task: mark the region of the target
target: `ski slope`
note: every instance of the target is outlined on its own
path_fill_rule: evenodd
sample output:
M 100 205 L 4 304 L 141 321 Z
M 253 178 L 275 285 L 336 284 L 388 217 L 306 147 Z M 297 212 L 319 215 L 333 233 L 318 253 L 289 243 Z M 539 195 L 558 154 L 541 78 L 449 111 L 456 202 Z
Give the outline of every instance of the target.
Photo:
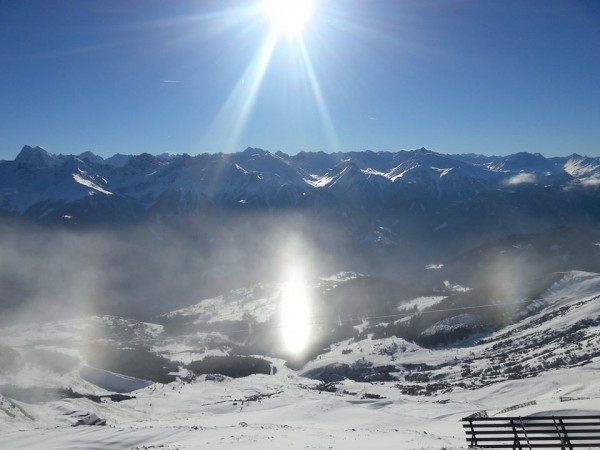
M 297 371 L 286 367 L 280 359 L 268 358 L 278 369 L 274 375 L 254 375 L 236 379 L 203 375 L 192 380 L 145 384 L 127 394 L 136 397 L 118 402 L 103 397 L 99 403 L 87 398 L 64 398 L 47 401 L 22 401 L 0 395 L 0 448 L 42 449 L 191 449 L 195 448 L 248 449 L 335 449 L 394 448 L 418 449 L 467 448 L 460 418 L 484 410 L 490 415 L 577 414 L 600 414 L 600 326 L 600 275 L 583 272 L 568 272 L 522 311 L 513 324 L 461 346 L 427 349 L 395 337 L 338 342 Z M 129 330 L 131 340 L 161 340 L 161 327 L 107 316 L 76 323 L 62 322 L 27 328 L 9 327 L 2 330 L 2 344 L 22 354 L 36 346 L 76 356 L 93 324 L 107 323 Z M 18 371 L 0 373 L 0 385 L 72 387 L 74 391 L 103 395 L 128 386 L 136 388 L 136 380 L 83 365 L 61 375 L 49 372 L 28 359 Z M 350 368 L 393 365 L 395 381 L 360 382 L 348 378 L 335 383 L 326 383 L 303 375 L 343 364 Z M 73 425 L 93 414 L 107 423 L 102 426 Z

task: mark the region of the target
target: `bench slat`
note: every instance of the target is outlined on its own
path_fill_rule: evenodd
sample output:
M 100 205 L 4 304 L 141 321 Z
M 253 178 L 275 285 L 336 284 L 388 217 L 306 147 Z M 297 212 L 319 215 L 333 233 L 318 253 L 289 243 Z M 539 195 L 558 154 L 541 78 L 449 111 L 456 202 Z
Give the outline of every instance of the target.
M 474 435 L 503 434 L 509 434 L 514 435 L 515 431 L 506 429 L 508 430 L 479 430 L 473 431 L 469 430 L 465 430 L 465 433 L 471 435 L 476 434 Z M 598 428 L 594 429 L 583 429 L 573 430 L 569 429 L 565 432 L 568 434 L 583 434 L 596 433 L 600 432 Z M 552 434 L 552 435 L 556 436 L 557 432 L 555 428 L 549 428 L 546 430 L 528 430 L 528 434 L 532 434 L 534 435 L 542 433 Z M 524 433 L 523 429 L 517 429 L 515 433 Z M 560 434 L 564 434 L 562 430 Z
M 525 449 L 530 447 L 533 448 L 559 448 L 563 449 L 566 447 L 562 444 L 541 444 L 531 443 L 529 447 L 526 442 L 521 443 L 521 445 Z M 480 448 L 509 448 L 513 449 L 515 448 L 514 444 L 479 444 L 473 447 Z M 572 443 L 567 447 L 580 448 L 578 447 L 584 448 L 592 446 L 598 447 L 598 442 L 592 445 L 585 443 Z
M 576 415 L 571 416 L 540 416 L 522 417 L 523 421 L 547 420 L 560 419 L 564 420 L 575 419 L 600 419 L 600 415 L 588 416 Z M 460 419 L 463 421 L 492 421 L 503 420 L 518 419 L 515 417 L 483 417 L 479 418 L 466 418 Z
M 498 428 L 502 427 L 509 428 L 513 425 L 509 423 L 505 423 L 491 424 L 492 423 L 480 424 L 474 423 L 472 424 L 463 424 L 463 428 Z M 527 428 L 536 428 L 551 427 L 555 430 L 553 422 L 543 424 L 541 423 L 529 423 L 524 420 L 523 422 Z M 567 423 L 563 422 L 564 425 L 570 427 L 579 427 L 592 426 L 596 425 L 600 426 L 600 422 L 596 423 L 592 422 L 585 422 Z M 515 421 L 514 425 L 520 427 L 520 423 L 516 422 Z
M 469 447 L 494 448 L 565 448 L 565 444 L 568 448 L 593 447 L 600 447 L 600 416 L 536 416 L 532 417 L 486 417 L 466 418 L 462 419 Z
M 491 442 L 506 441 L 515 440 L 508 437 L 503 438 L 487 437 L 477 438 L 477 441 L 487 442 Z M 543 437 L 533 437 L 529 436 L 529 441 L 551 441 L 555 442 L 559 440 L 557 435 L 553 436 Z M 569 436 L 568 439 L 570 441 L 578 440 L 595 441 L 600 443 L 599 436 L 588 437 L 584 437 L 580 436 L 574 437 Z M 520 442 L 524 442 L 525 441 L 524 437 L 519 437 Z M 472 439 L 468 439 L 469 441 Z

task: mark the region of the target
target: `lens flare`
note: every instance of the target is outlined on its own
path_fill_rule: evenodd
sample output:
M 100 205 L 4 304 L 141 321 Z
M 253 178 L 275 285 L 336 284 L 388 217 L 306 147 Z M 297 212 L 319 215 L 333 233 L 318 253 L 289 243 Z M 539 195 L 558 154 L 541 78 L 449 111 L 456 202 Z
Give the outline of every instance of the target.
M 266 73 L 277 41 L 275 33 L 269 33 L 263 44 L 240 78 L 224 104 L 210 126 L 205 138 L 207 142 L 216 142 L 220 144 L 220 151 L 227 153 L 239 150 L 241 136 L 251 115 Z
M 247 124 L 255 115 L 255 106 L 267 74 L 271 69 L 277 49 L 287 52 L 298 59 L 298 71 L 294 72 L 289 66 L 282 69 L 296 79 L 306 79 L 309 90 L 308 95 L 312 95 L 320 117 L 325 135 L 331 151 L 341 151 L 341 145 L 312 61 L 309 52 L 303 31 L 312 16 L 323 11 L 317 9 L 315 0 L 265 0 L 253 6 L 251 18 L 256 19 L 257 15 L 266 18 L 271 25 L 262 44 L 230 93 L 206 132 L 201 146 L 213 150 L 217 149 L 225 153 L 229 153 L 239 150 Z M 294 96 L 302 96 L 303 92 L 291 91 Z
M 286 350 L 293 354 L 300 354 L 305 350 L 309 343 L 310 331 L 310 312 L 309 297 L 304 279 L 296 274 L 292 274 L 284 284 L 281 296 L 281 311 L 282 333 L 283 340 Z

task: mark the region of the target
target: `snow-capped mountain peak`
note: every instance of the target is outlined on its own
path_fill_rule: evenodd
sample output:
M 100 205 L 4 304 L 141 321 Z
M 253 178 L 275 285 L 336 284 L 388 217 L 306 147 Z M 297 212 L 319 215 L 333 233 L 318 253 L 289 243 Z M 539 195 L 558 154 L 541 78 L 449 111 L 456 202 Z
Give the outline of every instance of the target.
M 34 206 L 49 201 L 62 204 L 79 200 L 90 193 L 117 194 L 112 201 L 134 202 L 139 210 L 151 211 L 159 201 L 163 210 L 166 201 L 204 204 L 208 201 L 215 207 L 253 204 L 268 208 L 330 203 L 339 200 L 356 202 L 359 207 L 377 208 L 382 211 L 405 198 L 409 209 L 417 196 L 422 207 L 426 199 L 465 202 L 482 193 L 489 196 L 508 195 L 520 186 L 533 186 L 558 189 L 564 199 L 553 203 L 573 204 L 565 197 L 575 188 L 585 188 L 592 196 L 600 183 L 600 159 L 574 155 L 564 158 L 545 158 L 539 154 L 519 153 L 502 157 L 488 157 L 473 155 L 445 155 L 422 148 L 414 151 L 325 153 L 301 152 L 294 156 L 250 147 L 239 153 L 190 156 L 186 154 L 156 156 L 146 153 L 138 155 L 115 155 L 105 159 L 87 151 L 78 156 L 53 154 L 40 147 L 25 146 L 14 161 L 0 161 L 0 211 L 21 215 Z M 166 209 L 187 211 L 176 206 Z
M 15 159 L 15 162 L 32 166 L 36 168 L 41 168 L 53 166 L 58 164 L 61 162 L 59 158 L 39 146 L 33 147 L 25 145 Z

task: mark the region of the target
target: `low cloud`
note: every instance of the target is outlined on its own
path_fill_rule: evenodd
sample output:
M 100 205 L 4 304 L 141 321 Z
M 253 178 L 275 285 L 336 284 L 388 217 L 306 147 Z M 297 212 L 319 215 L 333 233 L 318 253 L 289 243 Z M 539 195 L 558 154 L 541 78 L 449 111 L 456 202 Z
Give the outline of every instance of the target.
M 532 184 L 537 182 L 537 178 L 536 175 L 529 173 L 520 173 L 513 176 L 504 181 L 504 184 L 511 186 L 525 184 Z
M 581 180 L 580 182 L 583 186 L 587 186 L 592 187 L 600 186 L 600 176 L 592 176 L 594 177 L 589 177 Z

